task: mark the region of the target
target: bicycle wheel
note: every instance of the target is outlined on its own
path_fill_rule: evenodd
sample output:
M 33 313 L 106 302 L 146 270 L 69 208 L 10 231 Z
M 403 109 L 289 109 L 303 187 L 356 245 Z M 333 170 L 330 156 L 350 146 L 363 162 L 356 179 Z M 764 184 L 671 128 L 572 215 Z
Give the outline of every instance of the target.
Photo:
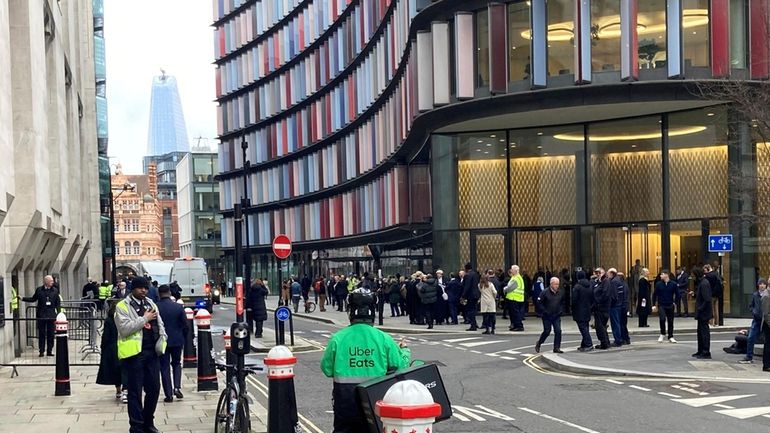
M 308 302 L 306 306 L 306 309 L 307 313 L 313 313 L 316 309 L 316 304 L 312 302 Z
M 225 388 L 220 395 L 215 415 L 214 433 L 228 433 L 230 423 L 229 402 L 230 388 Z
M 248 401 L 244 398 L 240 398 L 236 410 L 234 424 L 234 428 L 232 433 L 250 433 L 250 414 L 249 410 Z

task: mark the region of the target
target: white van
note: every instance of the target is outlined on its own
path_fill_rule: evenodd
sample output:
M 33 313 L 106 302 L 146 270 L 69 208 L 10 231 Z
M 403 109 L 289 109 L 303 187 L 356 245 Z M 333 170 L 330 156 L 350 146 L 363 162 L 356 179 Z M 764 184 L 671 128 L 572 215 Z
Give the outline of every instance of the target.
M 183 300 L 185 307 L 190 307 L 196 310 L 201 308 L 205 308 L 211 312 L 213 311 L 212 304 L 211 289 L 208 278 L 205 260 L 201 258 L 189 257 L 175 259 L 170 275 L 170 282 L 176 281 L 181 290 L 181 299 Z

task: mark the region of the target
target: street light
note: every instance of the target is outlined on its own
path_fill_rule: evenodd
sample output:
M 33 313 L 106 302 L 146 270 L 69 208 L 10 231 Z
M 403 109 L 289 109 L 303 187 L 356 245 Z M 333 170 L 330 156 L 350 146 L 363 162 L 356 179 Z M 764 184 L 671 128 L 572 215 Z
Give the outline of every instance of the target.
M 111 235 L 111 250 L 112 254 L 111 267 L 111 282 L 116 283 L 116 258 L 115 235 L 115 226 L 114 203 L 125 191 L 135 191 L 136 187 L 126 181 L 122 186 L 121 191 L 115 196 L 113 196 L 113 189 L 111 184 L 110 189 L 110 213 Z

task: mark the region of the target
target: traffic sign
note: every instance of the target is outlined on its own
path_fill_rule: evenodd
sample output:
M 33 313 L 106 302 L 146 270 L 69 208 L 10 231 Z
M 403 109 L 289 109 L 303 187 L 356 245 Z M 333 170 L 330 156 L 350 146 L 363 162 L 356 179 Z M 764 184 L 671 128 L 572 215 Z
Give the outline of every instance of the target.
M 291 310 L 287 307 L 283 306 L 276 309 L 275 314 L 276 317 L 279 321 L 284 322 L 288 320 L 291 316 Z
M 291 255 L 292 249 L 291 240 L 286 235 L 280 234 L 275 237 L 272 244 L 274 254 L 277 258 L 282 260 L 287 258 Z
M 711 252 L 721 252 L 721 253 L 733 251 L 733 234 L 721 234 L 719 235 L 709 235 L 708 240 L 708 251 Z

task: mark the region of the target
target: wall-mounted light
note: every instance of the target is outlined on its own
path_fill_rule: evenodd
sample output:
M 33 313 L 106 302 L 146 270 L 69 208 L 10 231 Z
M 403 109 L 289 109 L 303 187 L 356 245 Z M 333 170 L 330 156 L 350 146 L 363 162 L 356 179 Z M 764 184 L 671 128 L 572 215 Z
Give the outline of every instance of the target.
M 645 140 L 650 139 L 659 139 L 663 137 L 660 131 L 642 133 L 620 134 L 615 133 L 611 134 L 591 134 L 588 140 L 597 142 L 620 141 Z M 691 127 L 671 128 L 668 132 L 669 137 L 676 136 L 680 136 L 698 133 L 708 129 L 704 126 L 693 126 Z M 584 141 L 584 135 L 580 134 L 557 134 L 553 137 L 558 140 L 569 141 Z

